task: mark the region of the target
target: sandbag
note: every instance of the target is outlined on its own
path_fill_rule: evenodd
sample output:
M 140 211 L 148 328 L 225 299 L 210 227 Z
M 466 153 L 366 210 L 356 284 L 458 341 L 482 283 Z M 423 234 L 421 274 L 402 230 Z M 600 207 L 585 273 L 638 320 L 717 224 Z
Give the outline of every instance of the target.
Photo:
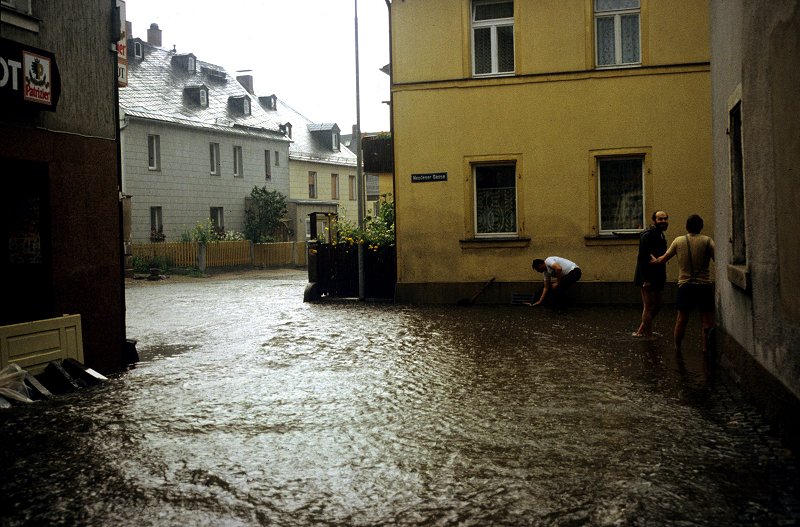
M 9 400 L 28 403 L 32 402 L 28 388 L 25 383 L 27 372 L 21 368 L 16 364 L 12 363 L 2 370 L 0 370 L 0 395 Z

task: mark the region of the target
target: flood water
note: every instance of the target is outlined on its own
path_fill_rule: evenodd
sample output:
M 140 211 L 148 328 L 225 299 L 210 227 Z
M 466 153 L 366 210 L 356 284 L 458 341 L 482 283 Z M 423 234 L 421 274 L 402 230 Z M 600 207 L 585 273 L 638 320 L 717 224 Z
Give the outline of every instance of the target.
M 141 363 L 101 387 L 0 413 L 1 524 L 126 526 L 375 525 L 795 525 L 799 523 L 797 462 L 733 388 L 706 367 L 694 342 L 698 327 L 691 324 L 683 357 L 675 357 L 668 336 L 675 312 L 668 308 L 656 324 L 664 336 L 650 344 L 630 339 L 640 311 L 633 307 L 576 307 L 562 313 L 521 306 L 406 306 L 339 301 L 303 304 L 304 273 L 283 271 L 253 278 L 136 285 L 127 288 L 128 337 L 137 339 Z

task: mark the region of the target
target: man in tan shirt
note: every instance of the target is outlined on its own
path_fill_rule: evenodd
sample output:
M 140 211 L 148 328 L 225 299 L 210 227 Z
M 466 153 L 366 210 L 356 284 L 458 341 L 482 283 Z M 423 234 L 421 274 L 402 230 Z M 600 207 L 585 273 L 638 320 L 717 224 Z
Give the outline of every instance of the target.
M 652 258 L 651 263 L 655 265 L 662 265 L 674 256 L 678 257 L 679 270 L 678 289 L 676 304 L 678 310 L 674 332 L 675 348 L 679 353 L 691 310 L 696 308 L 700 311 L 702 328 L 702 348 L 705 354 L 707 350 L 709 333 L 714 326 L 714 286 L 709 266 L 710 262 L 715 256 L 715 245 L 713 239 L 700 233 L 704 225 L 703 220 L 699 215 L 691 214 L 686 222 L 687 235 L 675 238 L 670 246 L 662 256 Z

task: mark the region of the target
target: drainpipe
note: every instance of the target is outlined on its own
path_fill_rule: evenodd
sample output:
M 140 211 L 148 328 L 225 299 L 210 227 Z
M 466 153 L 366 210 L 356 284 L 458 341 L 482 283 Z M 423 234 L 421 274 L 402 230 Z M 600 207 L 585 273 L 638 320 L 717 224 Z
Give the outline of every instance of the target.
M 394 117 L 393 94 L 392 88 L 393 86 L 393 56 L 391 0 L 385 0 L 387 8 L 389 35 L 389 50 L 390 56 L 389 67 L 390 89 L 389 105 L 390 111 L 390 133 L 392 149 L 392 195 L 394 203 L 395 217 L 395 248 L 394 263 L 396 272 L 395 283 L 395 294 L 397 285 L 397 269 L 398 247 L 397 230 L 398 221 L 397 208 L 398 199 L 395 182 L 397 177 L 395 148 L 394 137 Z
M 118 55 L 114 44 L 119 41 L 120 35 L 118 32 L 112 41 L 112 45 L 115 49 L 111 55 L 113 59 L 114 105 L 113 109 L 115 126 L 116 164 L 118 191 L 117 201 L 118 217 L 118 227 L 119 237 L 118 241 L 120 278 L 119 282 L 120 314 L 120 322 L 119 335 L 123 338 L 120 344 L 118 365 L 121 370 L 126 364 L 127 343 L 126 328 L 125 276 L 124 223 L 123 203 L 122 160 L 121 134 L 119 108 L 118 59 Z M 116 0 L 108 0 L 111 5 L 112 27 L 115 33 L 119 24 L 120 33 L 126 29 L 126 20 L 122 20 L 120 11 L 124 12 L 124 3 L 122 11 Z

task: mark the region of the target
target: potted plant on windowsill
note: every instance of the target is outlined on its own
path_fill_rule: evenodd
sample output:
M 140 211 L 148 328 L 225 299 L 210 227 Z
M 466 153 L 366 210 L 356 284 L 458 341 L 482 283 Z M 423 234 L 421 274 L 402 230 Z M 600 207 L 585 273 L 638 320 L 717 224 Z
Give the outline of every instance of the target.
M 164 242 L 166 238 L 165 233 L 164 235 L 163 230 L 159 229 L 158 230 L 154 229 L 151 229 L 150 237 L 150 241 L 153 243 L 157 243 Z

